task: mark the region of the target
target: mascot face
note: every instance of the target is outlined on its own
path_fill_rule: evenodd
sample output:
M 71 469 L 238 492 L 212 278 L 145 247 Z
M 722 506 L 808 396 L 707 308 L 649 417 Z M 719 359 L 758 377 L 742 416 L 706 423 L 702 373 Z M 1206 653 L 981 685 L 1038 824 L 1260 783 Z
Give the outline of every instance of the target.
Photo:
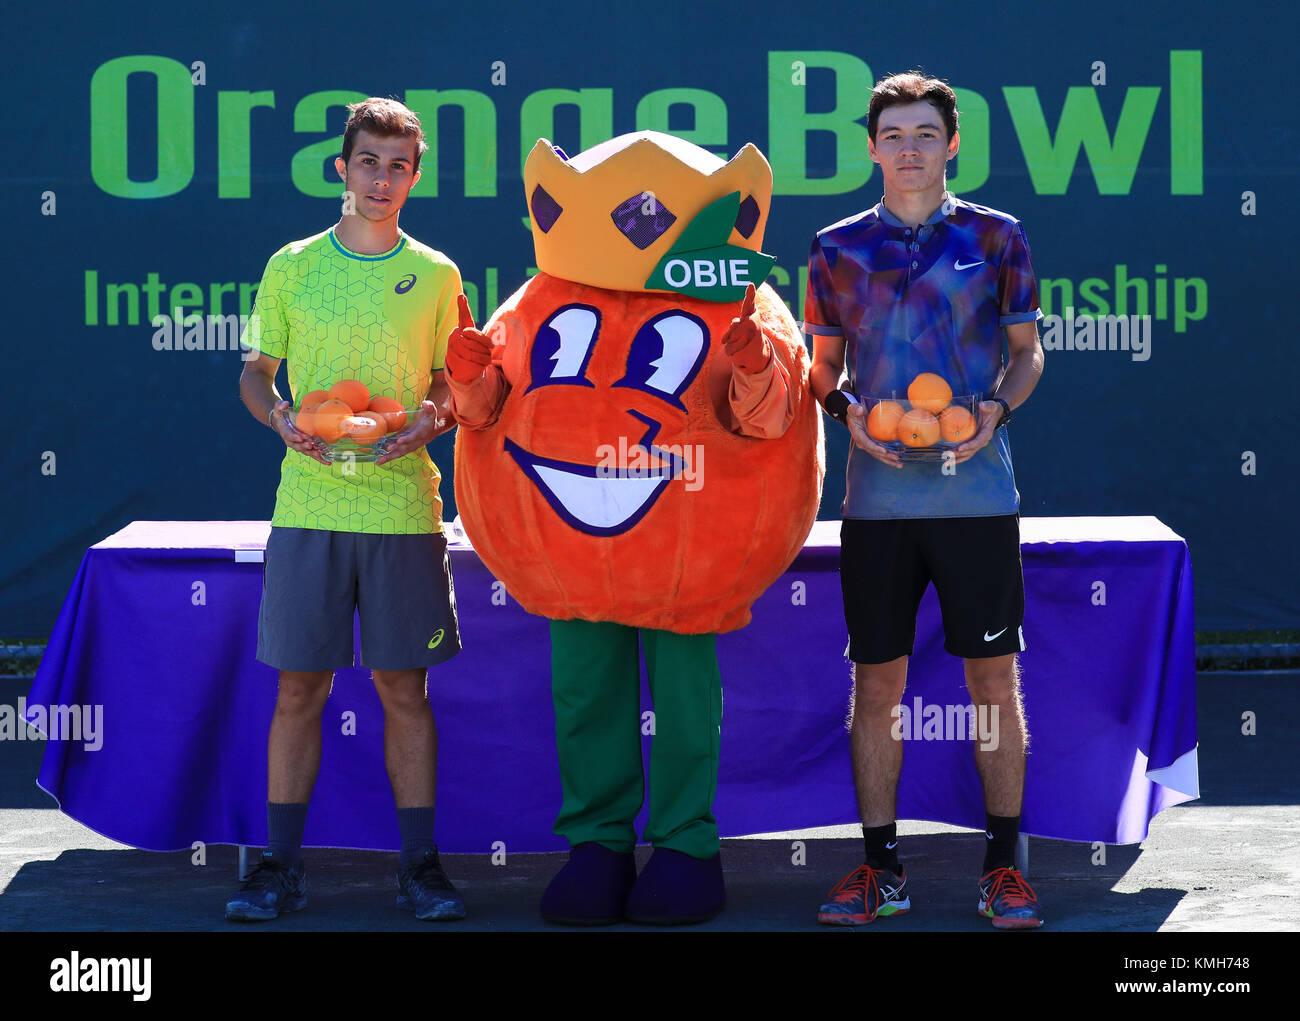
M 588 289 L 580 303 L 571 285 L 548 277 L 528 296 L 526 309 L 515 308 L 523 333 L 532 333 L 526 391 L 510 410 L 517 428 L 505 430 L 504 449 L 564 524 L 590 536 L 615 536 L 629 531 L 669 491 L 685 493 L 703 489 L 704 451 L 688 427 L 691 406 L 703 413 L 706 388 L 702 376 L 712 337 L 706 308 L 684 308 L 676 298 Z M 535 436 L 546 452 L 527 448 L 511 434 Z M 570 423 L 559 435 L 545 426 L 554 421 Z M 528 427 L 530 419 L 542 424 L 540 431 Z
M 787 309 L 770 289 L 759 290 L 758 306 L 765 332 L 795 391 L 795 420 L 781 437 L 741 436 L 728 400 L 732 367 L 720 340 L 740 306 L 627 286 L 647 278 L 692 217 L 716 198 L 740 191 L 744 216 L 730 240 L 757 251 L 770 197 L 770 169 L 751 146 L 740 169 L 702 150 L 687 154 L 713 174 L 682 162 L 684 142 L 672 138 L 670 152 L 649 135 L 604 144 L 604 159 L 565 161 L 540 142 L 525 173 L 542 271 L 502 305 L 485 331 L 505 343 L 502 367 L 512 388 L 496 423 L 484 430 L 459 429 L 456 452 L 456 499 L 467 533 L 486 565 L 527 610 L 554 618 L 598 620 L 691 633 L 729 630 L 747 623 L 752 602 L 793 560 L 815 516 L 821 483 L 820 416 L 806 386 L 808 360 L 803 341 Z M 563 245 L 553 251 L 540 239 L 558 231 L 567 215 L 575 226 Z M 558 276 L 559 271 L 599 277 L 600 284 Z M 619 161 L 611 178 L 599 170 L 620 155 L 637 157 Z M 645 193 L 645 213 L 622 200 Z M 745 196 L 760 210 L 746 212 Z

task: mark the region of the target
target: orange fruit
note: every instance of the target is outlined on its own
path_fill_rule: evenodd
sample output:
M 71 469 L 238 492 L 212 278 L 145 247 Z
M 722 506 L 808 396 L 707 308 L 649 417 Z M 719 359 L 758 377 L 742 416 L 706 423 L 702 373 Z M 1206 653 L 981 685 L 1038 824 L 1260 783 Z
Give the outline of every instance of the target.
M 300 410 L 309 410 L 321 404 L 330 399 L 330 395 L 328 391 L 320 390 L 313 390 L 306 394 L 299 403 Z
M 870 436 L 880 442 L 892 442 L 899 440 L 899 422 L 905 413 L 900 403 L 892 401 L 880 401 L 872 408 L 867 417 L 867 431 Z
M 407 415 L 400 401 L 388 396 L 378 396 L 371 399 L 367 411 L 373 413 L 377 413 L 385 419 L 388 433 L 402 429 L 406 422 Z
M 949 385 L 942 377 L 932 373 L 920 373 L 909 385 L 907 395 L 914 409 L 919 408 L 937 416 L 951 403 L 952 391 Z
M 322 404 L 330 399 L 328 392 L 321 390 L 313 390 L 304 395 L 299 405 L 299 409 L 293 421 L 295 428 L 306 435 L 316 435 L 315 428 L 314 411 Z
M 293 422 L 294 427 L 300 432 L 306 435 L 312 436 L 316 435 L 315 430 L 315 414 L 313 409 L 300 410 L 295 416 Z
M 348 404 L 351 410 L 355 413 L 365 412 L 370 402 L 370 395 L 367 387 L 362 383 L 356 380 L 342 380 L 331 387 L 329 391 L 330 397 L 339 399 Z
M 336 398 L 332 398 L 319 406 L 313 413 L 315 434 L 328 443 L 336 443 L 344 434 L 342 422 L 353 414 L 352 408 L 345 402 Z
M 976 431 L 975 417 L 964 407 L 954 404 L 944 409 L 939 416 L 939 421 L 942 438 L 949 443 L 962 443 L 975 435 Z
M 936 443 L 941 434 L 940 424 L 935 415 L 921 408 L 913 408 L 902 416 L 898 424 L 899 439 L 908 447 L 927 447 Z
M 371 444 L 383 436 L 387 430 L 383 415 L 367 414 L 345 417 L 340 424 L 344 434 L 348 436 L 358 444 Z

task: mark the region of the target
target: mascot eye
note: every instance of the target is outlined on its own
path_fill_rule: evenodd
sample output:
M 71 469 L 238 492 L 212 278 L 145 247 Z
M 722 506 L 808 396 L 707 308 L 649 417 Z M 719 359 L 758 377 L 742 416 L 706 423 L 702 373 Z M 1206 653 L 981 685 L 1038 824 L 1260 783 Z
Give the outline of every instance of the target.
M 697 375 L 707 354 L 709 338 L 707 327 L 701 319 L 687 313 L 675 310 L 658 315 L 647 322 L 638 330 L 629 352 L 626 375 L 614 385 L 639 389 L 653 394 L 684 410 L 680 397 Z
M 600 325 L 600 312 L 591 306 L 574 304 L 565 306 L 553 313 L 540 328 L 532 346 L 530 390 L 540 386 L 557 383 L 594 387 L 586 378 L 586 370 Z

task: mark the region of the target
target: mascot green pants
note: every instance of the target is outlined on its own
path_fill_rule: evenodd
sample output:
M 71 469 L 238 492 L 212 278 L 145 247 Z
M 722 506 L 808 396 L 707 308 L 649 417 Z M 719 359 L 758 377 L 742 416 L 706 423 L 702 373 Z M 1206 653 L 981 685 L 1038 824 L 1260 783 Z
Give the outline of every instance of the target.
M 670 848 L 698 859 L 712 859 L 719 850 L 718 828 L 711 809 L 717 783 L 722 697 L 721 678 L 716 659 L 716 635 L 683 635 L 665 631 L 641 630 L 616 624 L 573 621 L 551 621 L 552 681 L 563 803 L 554 829 L 573 845 L 594 841 L 615 852 L 631 852 L 637 843 L 634 821 L 642 806 L 646 788 L 643 772 L 639 643 L 643 648 L 654 712 L 648 783 L 649 814 L 643 839 L 657 847 Z

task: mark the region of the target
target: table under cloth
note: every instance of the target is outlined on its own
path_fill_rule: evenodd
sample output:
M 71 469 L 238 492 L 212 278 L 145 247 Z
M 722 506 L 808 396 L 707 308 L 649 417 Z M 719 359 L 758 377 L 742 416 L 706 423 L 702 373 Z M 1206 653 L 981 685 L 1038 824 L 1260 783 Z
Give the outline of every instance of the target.
M 276 696 L 276 671 L 255 659 L 267 521 L 134 522 L 86 551 L 25 704 L 29 719 L 53 706 L 102 707 L 98 742 L 50 739 L 37 780 L 69 816 L 113 840 L 152 851 L 190 848 L 196 841 L 260 846 L 266 841 L 266 741 Z M 1021 519 L 1026 599 L 1022 685 L 1030 735 L 1022 824 L 1027 835 L 1128 844 L 1142 840 L 1158 811 L 1198 796 L 1192 576 L 1186 543 L 1154 517 Z M 838 573 L 838 522 L 818 522 L 795 563 L 755 604 L 752 624 L 718 640 L 725 701 L 715 816 L 724 837 L 857 821 L 846 722 L 851 684 Z M 549 680 L 549 626 L 510 599 L 455 528 L 449 528 L 450 552 L 464 650 L 430 672 L 429 691 L 439 731 L 437 838 L 446 852 L 550 851 L 566 845 L 550 831 L 561 801 Z M 970 735 L 953 740 L 957 706 L 969 704 L 961 662 L 943 651 L 938 601 L 931 587 L 922 601 L 904 705 L 909 715 L 898 801 L 899 817 L 983 828 L 983 802 Z M 383 758 L 383 714 L 367 670 L 339 669 L 323 718 L 322 763 L 306 824 L 305 845 L 393 850 L 401 844 Z M 643 678 L 642 708 L 652 709 Z

